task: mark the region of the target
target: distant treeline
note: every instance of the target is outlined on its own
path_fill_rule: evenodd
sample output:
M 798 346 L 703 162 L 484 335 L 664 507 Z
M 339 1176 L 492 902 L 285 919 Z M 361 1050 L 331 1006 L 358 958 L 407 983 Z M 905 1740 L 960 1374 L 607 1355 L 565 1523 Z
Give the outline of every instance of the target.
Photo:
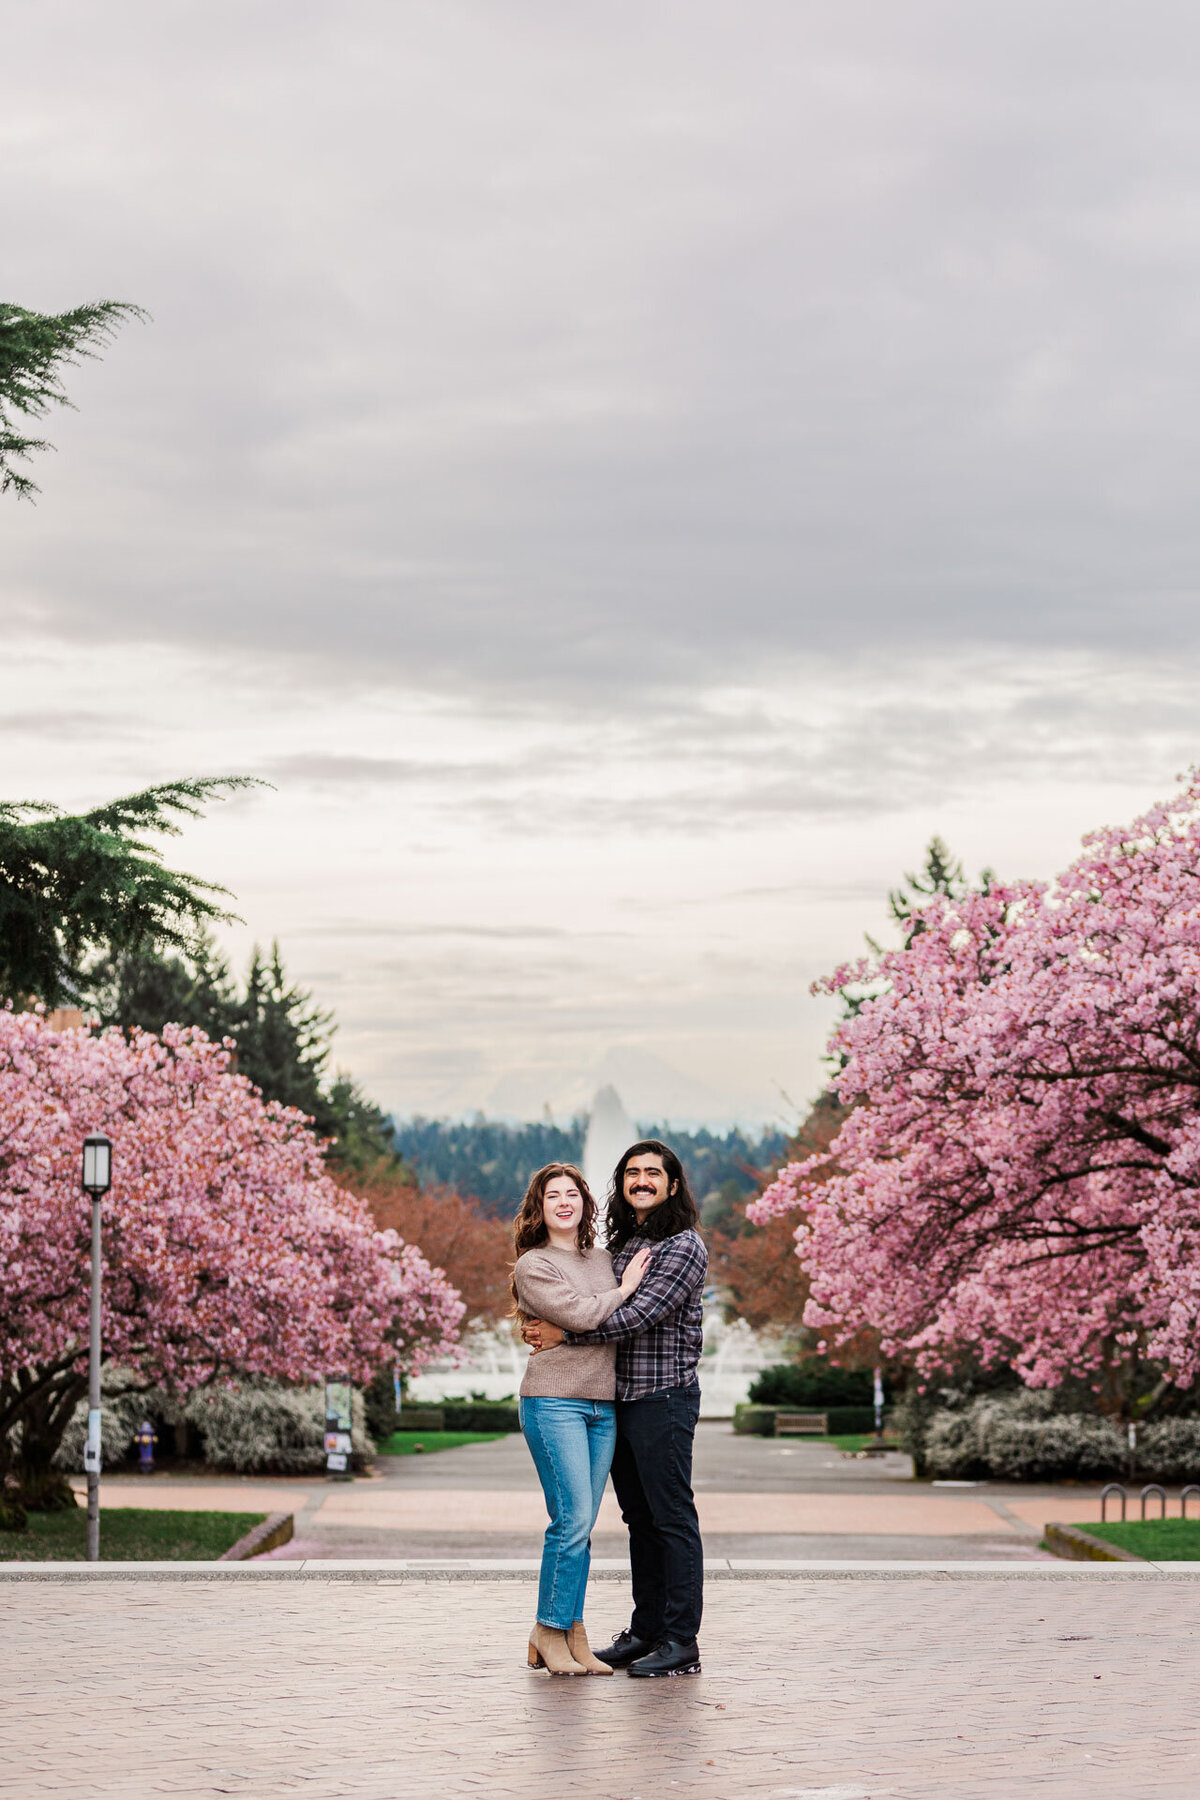
M 507 1217 L 514 1213 L 530 1177 L 536 1169 L 553 1160 L 578 1162 L 582 1155 L 587 1119 L 581 1115 L 563 1128 L 547 1122 L 511 1125 L 477 1116 L 470 1122 L 449 1122 L 419 1118 L 395 1123 L 395 1147 L 425 1185 L 439 1183 L 479 1200 L 487 1211 Z M 720 1195 L 725 1209 L 739 1197 L 748 1197 L 757 1187 L 756 1171 L 768 1169 L 784 1152 L 787 1141 L 784 1133 L 771 1131 L 754 1138 L 734 1129 L 724 1134 L 654 1126 L 645 1135 L 662 1137 L 682 1157 L 698 1201 L 710 1200 L 709 1213 Z

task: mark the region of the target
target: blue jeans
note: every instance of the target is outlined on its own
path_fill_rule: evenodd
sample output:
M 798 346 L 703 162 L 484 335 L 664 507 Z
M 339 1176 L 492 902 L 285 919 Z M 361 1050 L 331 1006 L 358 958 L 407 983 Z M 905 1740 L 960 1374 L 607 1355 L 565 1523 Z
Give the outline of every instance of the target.
M 600 1505 L 616 1442 L 615 1406 L 609 1401 L 534 1396 L 519 1400 L 520 1427 L 532 1454 L 550 1517 L 542 1553 L 537 1615 L 539 1624 L 565 1631 L 582 1618 L 590 1564 L 590 1536 Z

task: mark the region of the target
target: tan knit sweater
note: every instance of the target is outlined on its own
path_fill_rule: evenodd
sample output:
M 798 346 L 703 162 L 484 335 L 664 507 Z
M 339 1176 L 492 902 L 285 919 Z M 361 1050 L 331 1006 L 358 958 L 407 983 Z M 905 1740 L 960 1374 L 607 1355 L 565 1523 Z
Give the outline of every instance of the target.
M 568 1330 L 589 1331 L 604 1321 L 621 1303 L 622 1295 L 608 1251 L 597 1247 L 584 1252 L 560 1250 L 548 1245 L 524 1253 L 515 1263 L 514 1280 L 522 1312 Z M 531 1355 L 519 1392 L 521 1396 L 613 1400 L 615 1396 L 615 1344 L 560 1346 Z

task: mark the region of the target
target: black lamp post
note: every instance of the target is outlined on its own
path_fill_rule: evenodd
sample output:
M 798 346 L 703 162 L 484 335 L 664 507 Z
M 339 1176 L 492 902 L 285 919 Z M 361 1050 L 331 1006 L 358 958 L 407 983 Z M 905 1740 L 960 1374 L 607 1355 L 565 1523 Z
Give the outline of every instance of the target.
M 99 1486 L 101 1463 L 101 1201 L 111 1187 L 112 1143 L 104 1134 L 91 1134 L 84 1141 L 81 1184 L 92 1200 L 89 1390 L 88 1432 L 84 1458 L 88 1494 L 87 1513 L 87 1561 L 99 1560 Z

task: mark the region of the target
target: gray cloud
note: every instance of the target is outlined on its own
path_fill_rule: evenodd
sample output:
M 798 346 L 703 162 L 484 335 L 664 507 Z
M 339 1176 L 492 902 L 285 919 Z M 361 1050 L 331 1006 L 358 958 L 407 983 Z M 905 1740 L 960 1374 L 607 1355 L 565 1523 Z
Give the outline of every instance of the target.
M 155 316 L 72 380 L 82 411 L 54 421 L 41 507 L 6 517 L 11 608 L 68 636 L 212 642 L 476 691 L 585 681 L 611 698 L 742 675 L 813 648 L 987 646 L 1194 646 L 1200 529 L 1191 492 L 1200 421 L 1191 400 L 1197 357 L 1191 302 L 1200 274 L 1200 125 L 1189 68 L 1200 45 L 1200 17 L 1178 2 L 1136 16 L 1087 4 L 789 4 L 604 6 L 347 3 L 334 21 L 316 6 L 213 4 L 204 15 L 127 0 L 104 10 L 70 0 L 12 20 L 3 111 L 23 172 L 0 199 L 10 292 L 31 304 L 62 305 L 98 289 L 143 301 Z
M 1162 783 L 1164 762 L 1178 771 L 1200 757 L 1200 721 L 1195 704 L 1200 660 L 1183 657 L 1169 670 L 1146 659 L 1125 658 L 1117 668 L 1096 653 L 1023 664 L 1012 658 L 926 658 L 847 669 L 812 659 L 796 670 L 795 692 L 786 683 L 755 697 L 657 695 L 653 704 L 629 712 L 592 705 L 568 738 L 552 732 L 544 743 L 501 731 L 491 757 L 464 757 L 454 742 L 441 757 L 395 758 L 336 753 L 286 755 L 264 766 L 282 788 L 297 782 L 349 796 L 396 788 L 412 803 L 510 834 L 539 828 L 548 807 L 557 810 L 565 830 L 606 836 L 640 827 L 681 835 L 791 821 L 879 816 L 901 807 L 933 808 L 1001 785 L 1049 779 L 1082 784 Z
M 142 302 L 154 315 L 69 380 L 79 410 L 50 419 L 37 508 L 1 504 L 0 628 L 14 669 L 2 731 L 11 787 L 76 804 L 179 772 L 234 767 L 271 776 L 279 790 L 224 807 L 186 840 L 188 863 L 231 883 L 251 933 L 297 945 L 297 972 L 337 1008 L 350 1065 L 389 1103 L 457 1108 L 485 1098 L 509 1068 L 588 1067 L 638 1019 L 646 1048 L 730 1093 L 804 1089 L 825 1028 L 807 980 L 881 925 L 884 893 L 933 830 L 1007 874 L 1050 874 L 1088 824 L 1151 799 L 1198 750 L 1196 292 L 1200 282 L 1200 15 L 1179 0 L 1124 11 L 1085 0 L 811 0 L 612 0 L 603 6 L 484 0 L 214 0 L 206 7 L 51 0 L 8 19 L 0 83 L 1 217 L 8 296 L 50 309 L 99 293 Z
M 509 927 L 479 925 L 462 922 L 433 922 L 397 923 L 390 921 L 363 921 L 348 919 L 324 921 L 320 926 L 309 928 L 304 935 L 308 938 L 334 937 L 341 941 L 372 941 L 459 938 L 518 943 L 552 941 L 578 936 L 565 928 L 529 924 Z M 613 933 L 589 933 L 588 937 L 626 935 Z
M 73 708 L 69 712 L 48 710 L 41 712 L 27 711 L 0 715 L 0 733 L 13 738 L 24 737 L 39 739 L 93 740 L 101 731 L 109 741 L 123 736 L 133 742 L 138 733 L 127 729 L 123 734 L 110 713 L 99 711 L 80 711 Z

